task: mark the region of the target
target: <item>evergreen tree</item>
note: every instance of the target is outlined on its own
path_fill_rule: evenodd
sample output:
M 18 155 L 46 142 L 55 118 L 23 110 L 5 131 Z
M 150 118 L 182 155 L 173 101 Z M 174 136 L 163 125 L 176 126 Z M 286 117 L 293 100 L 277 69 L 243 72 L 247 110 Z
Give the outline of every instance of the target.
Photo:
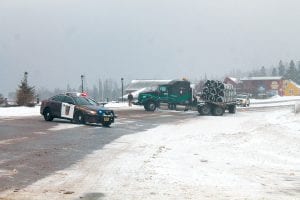
M 298 83 L 298 77 L 297 70 L 295 64 L 293 60 L 291 60 L 289 64 L 289 67 L 284 76 L 284 78 L 289 79 Z
M 281 60 L 280 61 L 278 67 L 278 75 L 280 76 L 284 76 L 285 74 L 285 66 Z
M 97 85 L 93 85 L 93 89 L 90 96 L 95 100 L 98 101 L 99 97 L 99 91 L 97 87 L 95 86 Z
M 28 78 L 28 72 L 25 72 L 24 75 L 24 77 L 19 86 L 19 88 L 16 92 L 16 103 L 21 106 L 25 106 L 23 105 L 29 106 L 34 100 L 34 96 L 35 92 L 34 87 L 30 87 L 27 80 Z
M 102 81 L 103 80 L 99 79 L 98 84 L 98 89 L 99 97 L 99 101 L 104 101 L 103 95 L 104 97 L 103 90 L 103 86 Z
M 272 70 L 272 76 L 278 76 L 277 70 L 278 69 L 274 67 Z
M 3 102 L 4 104 L 4 98 L 2 94 L 0 92 L 0 106 Z
M 264 66 L 262 66 L 260 70 L 260 71 L 259 75 L 262 76 L 266 76 L 266 70 Z
M 300 61 L 298 61 L 297 74 L 297 81 L 296 81 L 299 85 L 300 83 Z

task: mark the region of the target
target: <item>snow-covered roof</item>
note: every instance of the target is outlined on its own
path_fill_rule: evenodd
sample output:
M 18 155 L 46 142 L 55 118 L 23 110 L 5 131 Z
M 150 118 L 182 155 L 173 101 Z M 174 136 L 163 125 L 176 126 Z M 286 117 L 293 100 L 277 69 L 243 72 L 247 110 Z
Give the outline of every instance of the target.
M 245 77 L 240 79 L 241 81 L 250 80 L 280 80 L 284 77 L 280 76 L 264 76 L 260 77 Z
M 127 90 L 133 91 L 140 90 L 140 89 L 150 87 L 157 86 L 161 84 L 167 84 L 172 81 L 170 80 L 152 80 L 148 79 L 150 80 L 132 80 L 131 82 L 126 89 Z
M 288 80 L 298 88 L 300 88 L 300 85 L 295 82 L 291 80 Z
M 134 99 L 138 98 L 139 93 L 143 92 L 149 88 L 148 87 L 142 88 L 133 92 L 130 93 L 132 94 Z M 123 99 L 127 100 L 128 94 L 125 94 L 123 97 Z
M 225 77 L 227 78 L 234 82 L 234 83 L 238 84 L 239 83 L 239 79 L 238 78 L 230 77 Z

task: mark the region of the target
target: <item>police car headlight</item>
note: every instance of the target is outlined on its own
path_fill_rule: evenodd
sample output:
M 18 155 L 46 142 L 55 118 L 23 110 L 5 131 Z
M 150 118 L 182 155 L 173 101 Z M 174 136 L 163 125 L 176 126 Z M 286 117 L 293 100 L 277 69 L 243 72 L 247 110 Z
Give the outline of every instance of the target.
M 102 109 L 101 111 L 100 109 L 98 112 L 99 115 L 102 115 L 103 113 Z
M 88 114 L 92 115 L 96 115 L 96 111 L 88 111 Z

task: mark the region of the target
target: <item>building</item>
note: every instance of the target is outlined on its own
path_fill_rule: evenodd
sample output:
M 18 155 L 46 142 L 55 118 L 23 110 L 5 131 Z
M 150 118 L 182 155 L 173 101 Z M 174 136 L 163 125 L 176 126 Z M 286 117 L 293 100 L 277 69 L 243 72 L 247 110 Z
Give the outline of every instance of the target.
M 283 95 L 286 96 L 299 96 L 300 94 L 300 85 L 299 85 L 293 81 L 291 80 L 284 80 L 283 82 L 284 88 Z
M 242 88 L 241 89 L 242 85 L 240 79 L 232 77 L 227 77 L 224 79 L 224 83 L 233 85 L 236 89 L 236 92 L 239 93 L 243 93 Z
M 170 80 L 149 80 L 145 79 L 147 80 L 132 80 L 130 84 L 126 87 L 125 92 L 126 93 L 128 94 L 130 91 L 131 93 L 142 89 L 145 88 L 155 87 L 162 84 L 167 84 L 172 81 Z
M 242 78 L 240 79 L 241 83 L 241 90 L 245 92 L 250 93 L 257 97 L 271 96 L 278 95 L 283 96 L 283 77 L 279 76 L 277 77 L 252 77 Z
M 158 85 L 167 84 L 173 80 L 151 80 L 145 79 L 147 80 L 132 80 L 130 84 L 126 87 L 125 91 L 125 95 L 122 97 L 125 99 L 127 99 L 127 95 L 131 92 L 135 100 L 137 98 L 139 93 L 142 92 L 143 92 L 148 89 L 157 87 Z
M 247 93 L 251 94 L 256 97 L 262 97 L 260 98 L 267 97 L 277 95 L 283 96 L 284 94 L 284 81 L 283 77 L 279 76 L 274 77 L 270 76 L 271 77 L 267 76 L 268 77 L 248 77 L 237 79 L 236 78 L 226 77 L 224 81 L 225 83 L 229 83 L 235 86 L 237 90 L 238 93 Z

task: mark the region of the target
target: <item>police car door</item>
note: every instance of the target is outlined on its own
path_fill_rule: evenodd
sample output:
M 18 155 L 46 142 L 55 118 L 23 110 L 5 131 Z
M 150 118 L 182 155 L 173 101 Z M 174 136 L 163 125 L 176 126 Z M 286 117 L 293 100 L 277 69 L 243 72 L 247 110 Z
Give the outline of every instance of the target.
M 74 111 L 75 107 L 75 103 L 73 99 L 71 97 L 67 96 L 66 95 L 62 103 L 61 112 L 61 117 L 71 119 L 73 119 Z

